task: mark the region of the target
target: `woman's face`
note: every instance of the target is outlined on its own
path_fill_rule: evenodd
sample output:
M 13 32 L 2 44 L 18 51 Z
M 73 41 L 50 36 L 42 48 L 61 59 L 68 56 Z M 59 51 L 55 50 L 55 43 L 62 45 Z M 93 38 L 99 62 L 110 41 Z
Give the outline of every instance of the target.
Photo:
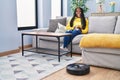
M 76 11 L 76 16 L 79 17 L 80 17 L 81 13 L 81 12 L 80 8 L 77 8 Z

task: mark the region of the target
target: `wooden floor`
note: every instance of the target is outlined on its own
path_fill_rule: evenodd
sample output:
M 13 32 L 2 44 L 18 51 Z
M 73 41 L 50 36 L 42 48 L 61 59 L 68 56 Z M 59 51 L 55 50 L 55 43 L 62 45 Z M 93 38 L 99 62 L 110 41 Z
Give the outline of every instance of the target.
M 71 75 L 66 72 L 66 68 L 62 69 L 63 70 L 57 71 L 58 72 L 51 74 L 53 75 L 50 75 L 47 77 L 41 80 L 120 80 L 120 71 L 109 69 L 97 67 L 91 66 L 90 69 L 90 73 L 86 75 L 82 76 L 79 76 Z

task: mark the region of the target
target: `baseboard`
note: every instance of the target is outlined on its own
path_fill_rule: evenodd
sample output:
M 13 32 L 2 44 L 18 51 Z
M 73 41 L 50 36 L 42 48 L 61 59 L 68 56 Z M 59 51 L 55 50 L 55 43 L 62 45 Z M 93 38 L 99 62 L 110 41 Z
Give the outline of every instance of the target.
M 11 50 L 10 51 L 0 52 L 0 57 L 3 56 L 9 55 L 12 54 L 19 53 L 21 51 L 22 47 L 21 46 L 17 49 Z M 28 44 L 30 45 L 25 45 L 24 48 L 28 48 L 32 47 L 32 44 Z
M 33 47 L 32 46 L 32 44 L 27 44 L 29 45 L 24 45 L 25 50 L 27 48 Z M 22 50 L 22 46 L 19 47 L 20 51 Z
M 14 49 L 16 50 L 12 50 L 3 52 L 0 53 L 0 57 L 3 56 L 4 56 L 17 53 L 20 52 L 20 49 Z

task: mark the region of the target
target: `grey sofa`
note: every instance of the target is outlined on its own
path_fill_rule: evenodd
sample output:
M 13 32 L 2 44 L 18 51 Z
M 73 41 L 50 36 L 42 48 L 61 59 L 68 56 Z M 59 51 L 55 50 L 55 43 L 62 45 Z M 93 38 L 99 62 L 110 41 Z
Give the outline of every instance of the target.
M 96 17 L 92 16 L 88 18 L 90 23 L 89 24 L 89 30 L 88 32 L 89 34 L 94 33 L 114 33 L 116 23 L 117 19 L 117 17 L 113 16 L 111 16 L 101 17 L 102 16 L 98 17 L 100 16 Z M 47 48 L 58 49 L 57 46 L 57 40 L 56 38 L 46 37 L 39 37 L 38 40 L 38 47 L 43 47 Z M 53 19 L 49 21 L 49 26 L 50 24 L 49 28 L 45 28 L 35 29 L 33 30 L 38 32 L 45 31 L 54 32 L 56 30 L 56 26 L 58 22 L 63 23 L 63 25 L 65 25 L 67 21 L 66 22 L 64 21 L 68 19 L 63 18 L 65 19 L 61 18 L 63 19 Z M 73 39 L 72 44 L 73 44 L 72 48 L 73 47 L 72 51 L 73 49 L 73 53 L 81 53 L 82 51 L 79 45 L 81 38 L 87 34 L 81 34 L 77 36 Z M 36 44 L 35 40 L 35 36 L 33 39 L 33 46 L 34 48 Z M 106 19 L 108 22 L 108 24 L 106 23 L 103 24 L 103 21 Z M 63 42 L 63 36 L 60 40 L 62 46 Z M 95 22 L 99 22 L 100 23 L 98 23 Z M 96 24 L 95 24 L 93 23 L 97 23 Z M 68 49 L 70 48 L 69 46 Z M 118 30 L 117 28 L 116 30 Z M 115 33 L 117 33 L 116 31 Z M 100 18 L 102 19 L 99 19 Z M 61 20 L 63 21 L 60 21 Z
M 52 38 L 50 37 L 44 37 L 40 36 L 39 38 L 38 36 L 38 47 L 44 48 L 55 49 L 57 50 L 58 49 L 58 45 L 57 40 L 58 42 L 57 38 L 53 37 Z M 79 46 L 80 39 L 81 39 L 83 35 L 79 35 L 75 37 L 72 42 L 72 52 L 75 53 L 80 53 L 80 55 L 82 51 L 81 50 Z M 33 41 L 31 42 L 33 42 L 32 46 L 35 47 L 36 45 L 36 39 L 37 38 L 33 37 Z M 42 29 L 38 29 L 33 31 L 39 31 L 37 32 L 42 31 L 47 31 L 48 29 L 49 28 L 46 28 Z M 61 37 L 60 40 L 60 44 L 62 47 L 63 43 L 63 37 Z M 70 50 L 70 46 L 68 46 L 69 51 Z
M 57 49 L 58 49 L 58 47 L 57 38 L 53 37 L 52 38 L 50 37 L 44 37 L 40 36 L 39 38 L 38 36 L 38 47 L 44 48 Z M 39 32 L 40 31 L 41 32 L 42 31 L 55 32 L 57 24 L 58 23 L 62 23 L 60 24 L 66 25 L 66 24 L 71 17 L 66 18 L 60 17 L 55 18 L 57 19 L 50 19 L 49 24 L 49 28 L 45 28 L 35 29 L 33 30 Z M 81 50 L 79 46 L 80 39 L 81 39 L 83 35 L 79 35 L 75 37 L 72 42 L 72 52 L 75 53 L 80 53 L 80 55 L 82 51 Z M 36 43 L 36 41 L 34 40 L 36 40 L 34 36 L 33 38 L 33 47 L 35 47 Z M 60 40 L 60 45 L 63 45 L 63 37 L 61 37 Z M 70 50 L 70 46 L 68 46 L 69 51 Z
M 105 67 L 115 69 L 120 70 L 120 50 L 118 47 L 117 49 L 111 48 L 101 48 L 103 47 L 99 48 L 96 47 L 92 48 L 91 47 L 87 48 L 83 47 L 82 50 L 82 58 L 84 63 L 96 66 Z M 101 16 L 99 17 L 89 17 L 89 33 L 104 33 L 109 34 L 107 33 L 112 34 L 120 34 L 120 16 L 117 17 L 113 16 Z
M 81 48 L 79 45 L 80 41 L 83 36 L 88 35 L 86 34 L 81 34 L 77 36 L 73 39 L 72 44 L 73 42 L 72 50 L 73 48 L 73 53 L 80 53 L 80 54 L 82 53 L 83 62 L 87 64 L 93 65 L 96 66 L 111 68 L 120 70 L 120 63 L 119 65 L 120 57 L 120 49 L 103 48 L 84 48 L 86 47 Z M 120 16 L 116 17 L 118 16 L 91 16 L 88 18 L 89 24 L 89 29 L 88 34 L 96 33 L 100 34 L 98 33 L 113 34 L 120 34 Z M 41 47 L 54 49 L 58 49 L 57 43 L 57 39 L 56 38 L 46 37 L 39 37 L 38 40 L 38 46 Z M 48 29 L 49 28 L 44 28 L 42 29 L 37 29 L 33 31 L 47 31 Z M 33 39 L 33 46 L 34 48 L 36 44 L 35 40 L 35 36 Z M 60 39 L 61 45 L 63 44 L 63 38 Z M 68 48 L 69 50 L 69 47 Z

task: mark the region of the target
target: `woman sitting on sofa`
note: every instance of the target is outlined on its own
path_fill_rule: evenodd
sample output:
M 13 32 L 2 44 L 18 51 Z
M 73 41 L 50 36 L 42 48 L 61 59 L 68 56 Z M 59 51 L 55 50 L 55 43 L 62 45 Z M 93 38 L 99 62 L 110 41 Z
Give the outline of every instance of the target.
M 74 12 L 74 14 L 71 20 L 70 19 L 70 23 L 69 21 L 66 27 L 66 31 L 67 29 L 66 33 L 71 33 L 72 35 L 72 39 L 76 36 L 83 33 L 87 33 L 88 29 L 88 25 L 87 27 L 88 23 L 88 22 L 89 21 L 85 20 L 84 12 L 83 14 L 83 9 L 79 7 L 77 7 Z M 69 36 L 65 36 L 64 39 L 64 44 L 65 45 L 61 46 L 61 49 L 67 50 L 67 48 L 69 44 L 71 41 L 71 40 Z

